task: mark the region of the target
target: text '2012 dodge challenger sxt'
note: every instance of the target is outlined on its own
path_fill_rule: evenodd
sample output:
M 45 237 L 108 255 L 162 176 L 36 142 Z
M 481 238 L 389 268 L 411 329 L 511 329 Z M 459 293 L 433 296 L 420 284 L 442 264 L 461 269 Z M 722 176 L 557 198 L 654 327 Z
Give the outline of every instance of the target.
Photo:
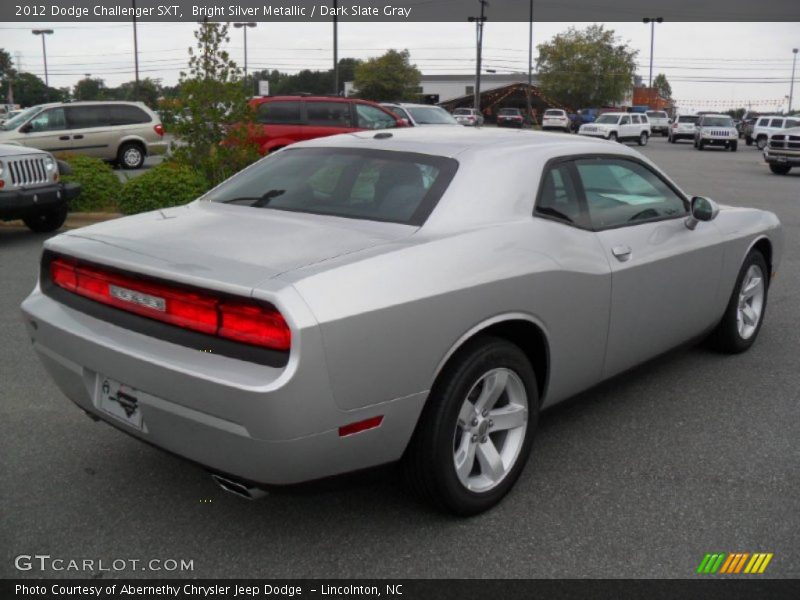
M 754 342 L 763 323 L 769 285 L 781 256 L 782 240 L 779 219 L 766 211 L 719 206 L 708 198 L 689 196 L 637 151 L 610 142 L 525 131 L 418 129 L 390 132 L 362 132 L 298 143 L 261 160 L 188 205 L 133 216 L 64 233 L 45 242 L 38 286 L 21 306 L 29 332 L 44 366 L 63 392 L 83 410 L 145 441 L 206 466 L 227 490 L 249 495 L 266 485 L 294 484 L 402 459 L 411 487 L 442 508 L 463 515 L 478 513 L 499 501 L 513 485 L 527 460 L 540 410 L 683 343 L 707 334 L 725 352 L 742 352 Z

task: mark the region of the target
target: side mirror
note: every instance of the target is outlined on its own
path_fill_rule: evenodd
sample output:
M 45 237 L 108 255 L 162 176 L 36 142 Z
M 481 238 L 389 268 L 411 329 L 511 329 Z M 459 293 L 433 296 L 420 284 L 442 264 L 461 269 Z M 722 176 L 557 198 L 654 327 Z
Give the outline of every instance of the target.
M 704 221 L 711 221 L 719 214 L 719 207 L 712 199 L 696 196 L 691 199 L 690 209 L 690 213 L 685 222 L 687 229 L 694 230 L 699 222 Z
M 31 123 L 28 123 L 24 125 L 19 129 L 20 134 L 21 133 L 30 133 L 33 129 L 33 127 Z

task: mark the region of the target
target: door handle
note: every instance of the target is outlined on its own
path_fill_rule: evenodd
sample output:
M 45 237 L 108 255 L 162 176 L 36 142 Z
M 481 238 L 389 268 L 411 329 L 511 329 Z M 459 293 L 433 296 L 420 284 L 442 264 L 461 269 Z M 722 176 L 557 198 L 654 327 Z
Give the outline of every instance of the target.
M 70 139 L 70 136 L 66 135 L 64 135 L 59 137 L 59 140 L 63 140 L 65 141 Z
M 73 139 L 82 139 L 85 137 L 81 134 L 78 134 L 73 136 Z
M 632 251 L 630 247 L 626 245 L 620 245 L 612 247 L 612 253 L 619 261 L 624 262 L 630 259 Z

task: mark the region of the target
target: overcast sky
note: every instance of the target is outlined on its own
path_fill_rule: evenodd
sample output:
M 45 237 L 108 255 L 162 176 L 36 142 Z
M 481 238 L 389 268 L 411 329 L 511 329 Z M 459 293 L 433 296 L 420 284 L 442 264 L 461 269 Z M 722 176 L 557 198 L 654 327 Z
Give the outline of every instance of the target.
M 673 94 L 682 110 L 724 109 L 751 104 L 753 109 L 786 109 L 792 68 L 792 48 L 800 46 L 800 23 L 664 23 L 655 27 L 654 74 L 664 72 L 672 84 Z M 71 86 L 86 73 L 103 78 L 110 87 L 133 79 L 133 40 L 131 23 L 0 23 L 0 46 L 20 59 L 22 68 L 43 77 L 41 39 L 31 34 L 31 28 L 52 28 L 56 32 L 47 38 L 49 81 L 55 87 Z M 344 22 L 339 25 L 339 57 L 369 58 L 380 54 L 389 48 L 409 48 L 413 61 L 424 74 L 475 72 L 475 27 L 468 23 L 393 23 L 365 24 Z M 249 69 L 269 68 L 293 73 L 304 68 L 324 69 L 331 68 L 332 25 L 324 23 L 259 23 L 257 28 L 248 30 Z M 159 78 L 166 84 L 174 84 L 186 63 L 188 46 L 193 45 L 194 23 L 139 23 L 140 76 Z M 527 71 L 528 24 L 488 22 L 485 28 L 484 67 L 498 72 Z M 638 70 L 647 84 L 650 52 L 650 26 L 639 23 L 609 23 L 605 24 L 638 52 Z M 566 23 L 534 23 L 534 45 L 548 40 L 571 25 Z M 242 31 L 231 28 L 230 53 L 241 64 L 243 56 Z M 795 91 L 795 109 L 800 105 L 800 84 Z

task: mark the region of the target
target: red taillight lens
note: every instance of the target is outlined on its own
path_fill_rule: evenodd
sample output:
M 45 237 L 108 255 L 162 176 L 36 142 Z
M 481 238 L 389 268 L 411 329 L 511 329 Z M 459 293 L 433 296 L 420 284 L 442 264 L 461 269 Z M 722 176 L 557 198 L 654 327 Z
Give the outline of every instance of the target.
M 165 133 L 165 128 L 164 130 L 163 124 L 160 123 L 154 126 L 154 130 L 156 134 L 162 137 Z
M 290 331 L 282 316 L 276 310 L 242 302 L 227 301 L 220 304 L 221 325 L 218 332 L 220 336 L 250 344 L 265 346 L 281 350 L 288 350 L 290 346 Z
M 165 283 L 144 280 L 86 265 L 78 264 L 63 258 L 56 258 L 50 264 L 50 275 L 53 283 L 62 288 L 98 302 L 176 326 L 238 341 L 247 344 L 279 350 L 289 350 L 291 342 L 291 332 L 284 319 L 276 309 L 245 300 L 237 301 L 225 300 L 210 293 L 192 291 Z

